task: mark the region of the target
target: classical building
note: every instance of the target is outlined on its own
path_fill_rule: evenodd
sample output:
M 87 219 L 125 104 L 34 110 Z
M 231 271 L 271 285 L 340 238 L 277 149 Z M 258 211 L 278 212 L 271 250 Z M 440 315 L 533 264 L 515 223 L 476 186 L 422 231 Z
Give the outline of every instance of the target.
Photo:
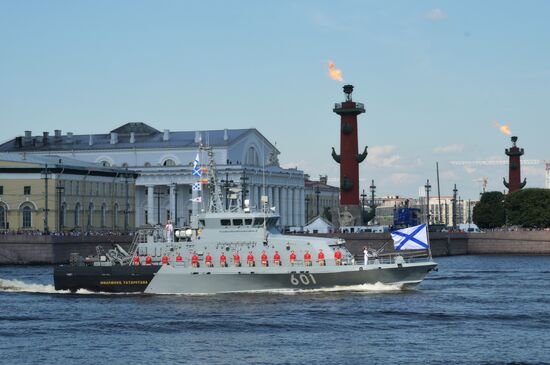
M 233 187 L 242 188 L 251 206 L 259 206 L 262 194 L 268 196 L 270 204 L 281 216 L 281 227 L 305 226 L 304 173 L 297 169 L 285 169 L 280 167 L 278 161 L 279 150 L 255 129 L 233 129 L 202 131 L 160 131 L 144 123 L 128 123 L 105 134 L 74 135 L 70 132 L 64 134 L 57 129 L 52 137 L 48 132 L 34 137 L 30 131 L 1 145 L 0 151 L 24 153 L 28 156 L 54 154 L 63 158 L 68 157 L 91 163 L 97 163 L 107 167 L 118 167 L 137 174 L 134 204 L 136 208 L 135 225 L 164 223 L 171 218 L 179 227 L 190 224 L 192 185 L 197 179 L 192 173 L 192 166 L 201 146 L 212 148 L 220 177 L 227 192 Z M 207 164 L 207 156 L 204 150 L 199 154 L 200 164 Z
M 95 164 L 87 163 L 66 157 L 51 155 L 38 155 L 22 153 L 0 153 L 0 230 L 17 231 L 66 231 L 71 230 L 94 231 L 106 230 L 111 231 L 126 231 L 134 228 L 135 216 L 135 181 L 137 174 L 119 168 L 105 167 Z

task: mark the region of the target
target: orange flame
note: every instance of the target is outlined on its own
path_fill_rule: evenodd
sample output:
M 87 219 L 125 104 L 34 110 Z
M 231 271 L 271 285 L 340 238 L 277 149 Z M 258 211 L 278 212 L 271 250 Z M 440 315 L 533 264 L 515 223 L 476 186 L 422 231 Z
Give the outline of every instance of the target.
M 342 75 L 342 71 L 340 69 L 336 69 L 334 63 L 331 61 L 329 61 L 329 74 L 332 79 L 338 81 L 343 81 Z
M 500 123 L 496 122 L 495 123 L 495 127 L 499 129 L 502 133 L 507 135 L 511 135 L 510 127 L 507 125 L 501 125 Z

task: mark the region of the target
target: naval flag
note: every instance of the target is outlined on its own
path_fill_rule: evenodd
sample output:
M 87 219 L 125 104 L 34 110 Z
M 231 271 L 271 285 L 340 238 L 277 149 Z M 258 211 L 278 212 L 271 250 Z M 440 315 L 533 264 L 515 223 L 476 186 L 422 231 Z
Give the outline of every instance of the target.
M 422 224 L 420 225 L 390 232 L 394 243 L 394 247 L 396 251 L 405 250 L 429 249 L 429 246 L 427 232 L 427 224 Z
M 202 171 L 199 165 L 199 154 L 197 153 L 196 157 L 193 163 L 193 168 L 192 172 L 193 176 L 198 176 L 198 177 L 202 176 Z
M 200 191 L 202 190 L 202 186 L 200 182 L 196 182 L 198 183 L 193 183 L 192 186 L 192 190 L 195 191 Z

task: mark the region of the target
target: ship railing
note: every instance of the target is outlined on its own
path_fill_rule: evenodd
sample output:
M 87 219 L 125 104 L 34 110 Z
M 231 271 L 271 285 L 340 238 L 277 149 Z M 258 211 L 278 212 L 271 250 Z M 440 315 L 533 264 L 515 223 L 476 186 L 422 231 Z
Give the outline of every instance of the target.
M 396 252 L 380 254 L 368 258 L 367 264 L 389 264 L 410 263 L 428 261 L 432 260 L 426 252 L 418 251 L 412 251 L 412 252 L 405 254 L 401 252 Z M 363 256 L 360 261 L 364 263 Z

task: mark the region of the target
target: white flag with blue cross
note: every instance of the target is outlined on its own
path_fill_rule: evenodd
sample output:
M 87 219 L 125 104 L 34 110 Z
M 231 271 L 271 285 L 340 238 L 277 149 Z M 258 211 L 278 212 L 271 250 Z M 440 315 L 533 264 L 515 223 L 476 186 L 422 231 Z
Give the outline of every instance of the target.
M 199 156 L 198 152 L 193 163 L 193 168 L 192 172 L 193 176 L 201 177 L 202 175 L 202 171 L 200 167 Z
M 404 250 L 408 250 L 429 249 L 428 237 L 426 224 L 422 224 L 420 225 L 411 227 L 399 230 L 392 231 L 391 235 L 394 242 L 394 247 L 396 251 Z

